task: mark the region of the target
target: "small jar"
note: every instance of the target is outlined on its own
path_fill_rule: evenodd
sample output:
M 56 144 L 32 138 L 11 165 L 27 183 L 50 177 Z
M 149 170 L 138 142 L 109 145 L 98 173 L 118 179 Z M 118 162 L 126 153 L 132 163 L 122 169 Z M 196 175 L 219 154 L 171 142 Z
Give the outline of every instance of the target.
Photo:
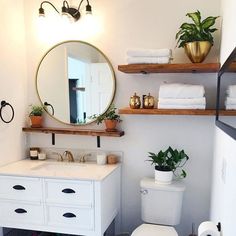
M 150 93 L 146 96 L 144 96 L 143 101 L 143 108 L 146 109 L 153 109 L 154 107 L 155 100 L 153 96 L 150 95 Z
M 130 100 L 129 104 L 131 109 L 139 109 L 141 105 L 141 101 L 139 96 L 135 93 L 134 94 L 134 95 L 130 97 Z
M 40 151 L 40 148 L 36 147 L 31 147 L 30 150 L 30 159 L 33 160 L 38 160 L 38 155 Z
M 117 156 L 113 154 L 109 154 L 107 157 L 107 163 L 110 164 L 116 164 L 118 161 L 118 157 Z

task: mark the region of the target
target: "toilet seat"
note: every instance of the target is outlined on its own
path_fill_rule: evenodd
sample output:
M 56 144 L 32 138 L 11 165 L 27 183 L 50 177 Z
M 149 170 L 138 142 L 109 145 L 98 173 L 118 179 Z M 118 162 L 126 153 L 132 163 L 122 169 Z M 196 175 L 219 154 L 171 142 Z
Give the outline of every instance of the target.
M 178 236 L 178 235 L 176 231 L 173 227 L 168 226 L 164 226 L 151 224 L 142 224 L 134 230 L 131 236 Z

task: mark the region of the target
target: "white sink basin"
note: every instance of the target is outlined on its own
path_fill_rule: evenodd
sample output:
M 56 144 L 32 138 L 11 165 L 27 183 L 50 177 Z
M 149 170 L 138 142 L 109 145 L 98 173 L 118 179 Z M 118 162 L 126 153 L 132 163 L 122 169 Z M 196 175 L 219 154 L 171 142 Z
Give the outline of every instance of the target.
M 80 169 L 85 167 L 87 165 L 83 165 L 74 163 L 44 163 L 44 164 L 31 168 L 31 170 L 36 171 L 41 171 L 58 172 L 70 172 L 79 171 Z

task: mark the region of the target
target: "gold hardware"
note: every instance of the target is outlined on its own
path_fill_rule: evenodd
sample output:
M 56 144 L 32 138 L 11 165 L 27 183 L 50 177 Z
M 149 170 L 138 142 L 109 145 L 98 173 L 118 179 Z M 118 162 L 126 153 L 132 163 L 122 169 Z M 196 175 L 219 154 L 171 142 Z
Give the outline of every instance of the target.
M 79 162 L 85 163 L 86 161 L 86 159 L 84 159 L 88 156 L 91 156 L 91 153 L 86 153 L 88 154 L 84 154 L 80 159 Z
M 154 106 L 155 101 L 154 97 L 150 95 L 150 92 L 148 95 L 144 97 L 143 102 L 143 108 L 147 109 L 151 109 L 155 107 Z
M 208 54 L 212 46 L 212 45 L 210 42 L 206 41 L 197 41 L 193 42 L 189 42 L 184 45 L 185 52 L 189 58 L 193 63 L 199 63 L 203 62 L 206 57 Z
M 66 151 L 63 153 L 63 157 L 64 155 L 66 159 L 67 157 L 68 161 L 69 162 L 74 162 L 74 158 L 72 153 L 70 151 Z
M 136 93 L 134 93 L 134 95 L 130 97 L 130 101 L 129 104 L 131 109 L 139 109 L 141 105 L 141 101 L 139 95 L 138 97 Z

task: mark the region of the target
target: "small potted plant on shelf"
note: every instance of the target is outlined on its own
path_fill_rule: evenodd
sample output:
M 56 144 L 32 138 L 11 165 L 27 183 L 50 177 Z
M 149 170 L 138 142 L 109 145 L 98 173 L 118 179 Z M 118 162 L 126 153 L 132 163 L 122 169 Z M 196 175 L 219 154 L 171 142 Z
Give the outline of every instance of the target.
M 218 29 L 212 27 L 215 23 L 215 22 L 218 17 L 209 16 L 203 20 L 201 20 L 201 12 L 197 11 L 192 13 L 188 13 L 185 15 L 189 17 L 192 19 L 193 23 L 184 23 L 181 25 L 179 30 L 176 35 L 177 45 L 180 49 L 182 46 L 185 50 L 185 52 L 189 58 L 193 63 L 199 63 L 203 61 L 205 59 L 214 43 L 214 40 L 212 34 Z
M 188 160 L 189 158 L 187 154 L 186 154 L 184 150 L 178 151 L 177 149 L 173 149 L 169 147 L 164 151 L 160 150 L 157 154 L 149 151 L 149 155 L 151 163 L 155 165 L 155 181 L 159 183 L 165 184 L 169 184 L 172 182 L 173 174 L 178 178 L 185 178 L 187 174 L 186 173 L 184 169 L 182 169 L 182 168 Z M 179 172 L 180 169 L 180 174 Z
M 42 127 L 42 123 L 43 119 L 42 116 L 44 109 L 44 107 L 39 105 L 30 105 L 31 109 L 29 116 L 31 121 L 31 127 L 38 128 Z
M 94 120 L 95 118 L 98 125 L 104 121 L 106 127 L 106 131 L 114 131 L 118 130 L 116 128 L 118 122 L 119 124 L 122 120 L 120 119 L 120 115 L 117 114 L 116 111 L 117 108 L 113 105 L 115 104 L 111 104 L 109 108 L 108 108 L 106 112 L 101 115 L 97 116 L 98 115 L 93 115 L 92 117 Z

